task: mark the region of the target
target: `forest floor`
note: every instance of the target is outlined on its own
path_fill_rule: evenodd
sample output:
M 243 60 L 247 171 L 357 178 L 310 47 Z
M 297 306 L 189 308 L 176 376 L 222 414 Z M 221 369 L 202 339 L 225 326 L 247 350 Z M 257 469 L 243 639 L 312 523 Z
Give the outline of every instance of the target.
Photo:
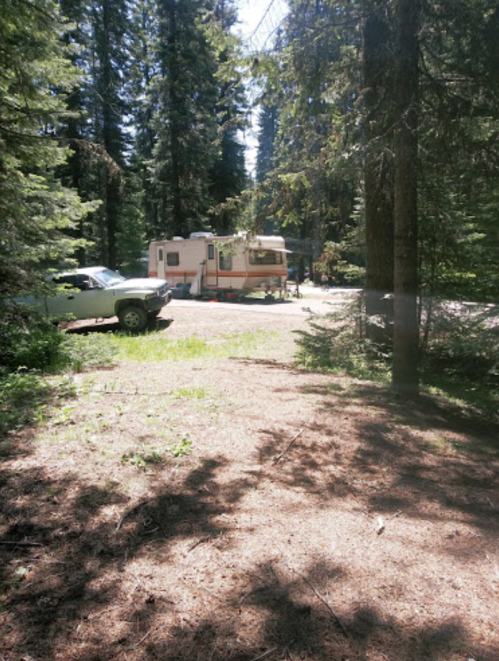
M 397 398 L 381 385 L 297 369 L 293 363 L 295 333 L 307 329 L 305 309 L 325 306 L 323 292 L 314 301 L 307 299 L 270 307 L 173 301 L 165 312 L 161 336 L 173 340 L 196 336 L 215 343 L 238 334 L 260 338 L 255 351 L 228 357 L 142 362 L 118 362 L 115 366 L 75 376 L 73 395 L 55 408 L 48 408 L 38 426 L 13 432 L 0 441 L 0 661 L 278 661 L 495 661 L 499 660 L 499 428 L 474 413 L 427 394 L 412 403 Z

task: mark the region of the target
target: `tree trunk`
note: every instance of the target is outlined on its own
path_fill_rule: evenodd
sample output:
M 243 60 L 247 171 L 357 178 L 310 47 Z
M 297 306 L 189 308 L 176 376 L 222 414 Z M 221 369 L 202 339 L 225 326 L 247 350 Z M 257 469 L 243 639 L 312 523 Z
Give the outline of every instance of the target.
M 398 120 L 395 132 L 395 192 L 394 304 L 394 326 L 392 386 L 396 391 L 411 395 L 417 394 L 419 389 L 417 296 L 418 278 L 417 237 L 417 192 L 418 66 L 419 46 L 418 42 L 419 0 L 398 0 L 398 58 L 395 97 L 397 105 Z
M 181 173 L 181 152 L 180 137 L 181 129 L 179 125 L 179 113 L 182 106 L 182 100 L 178 97 L 178 92 L 180 76 L 177 47 L 177 36 L 176 5 L 173 0 L 169 0 L 167 4 L 169 37 L 168 42 L 170 55 L 169 86 L 170 116 L 170 143 L 171 177 L 172 212 L 171 227 L 174 235 L 183 235 L 186 229 L 182 200 Z
M 383 4 L 377 0 L 365 0 L 364 5 L 365 20 L 363 30 L 363 66 L 366 152 L 364 167 L 366 237 L 366 277 L 365 286 L 366 334 L 368 338 L 384 349 L 392 348 L 394 255 L 393 218 L 393 165 L 391 155 L 383 137 L 389 133 L 392 120 L 390 109 L 391 98 L 387 90 L 391 88 L 393 74 L 390 44 L 391 36 Z

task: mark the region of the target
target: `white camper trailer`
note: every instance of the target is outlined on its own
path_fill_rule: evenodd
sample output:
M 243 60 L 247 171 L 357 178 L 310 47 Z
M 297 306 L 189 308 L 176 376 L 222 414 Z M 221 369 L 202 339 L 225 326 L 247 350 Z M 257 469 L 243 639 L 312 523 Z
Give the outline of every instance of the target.
M 287 275 L 286 249 L 284 239 L 278 236 L 259 236 L 247 237 L 243 235 L 217 237 L 208 232 L 192 233 L 188 240 L 177 237 L 172 240 L 152 241 L 149 247 L 149 277 L 167 278 L 171 289 L 189 287 L 191 296 L 214 295 L 222 296 L 233 292 L 247 292 L 259 290 L 269 293 L 285 287 Z

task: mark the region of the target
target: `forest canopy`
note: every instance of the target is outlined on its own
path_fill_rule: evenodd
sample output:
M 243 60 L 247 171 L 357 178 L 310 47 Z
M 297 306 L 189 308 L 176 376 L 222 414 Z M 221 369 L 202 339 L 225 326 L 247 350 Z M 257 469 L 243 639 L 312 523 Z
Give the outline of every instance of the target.
M 431 310 L 421 302 L 448 299 L 496 302 L 499 282 L 497 206 L 499 54 L 499 9 L 495 0 L 352 0 L 288 0 L 289 14 L 279 22 L 264 52 L 251 52 L 238 35 L 238 2 L 229 0 L 0 0 L 0 287 L 2 298 L 42 288 L 46 270 L 67 265 L 98 263 L 134 274 L 149 240 L 207 230 L 226 235 L 242 228 L 285 235 L 299 271 L 326 271 L 338 283 L 364 286 L 365 332 L 374 345 L 393 354 L 394 382 L 417 391 L 419 350 L 431 331 Z M 258 110 L 258 144 L 256 173 L 247 173 L 243 135 L 249 124 L 252 103 Z

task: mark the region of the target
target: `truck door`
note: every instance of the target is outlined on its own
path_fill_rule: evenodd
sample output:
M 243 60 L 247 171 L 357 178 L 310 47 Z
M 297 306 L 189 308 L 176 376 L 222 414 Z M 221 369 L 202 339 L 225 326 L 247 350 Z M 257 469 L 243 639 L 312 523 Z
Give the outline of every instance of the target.
M 218 251 L 213 243 L 209 243 L 207 246 L 206 275 L 206 287 L 216 287 L 218 284 L 218 278 L 217 255 Z

